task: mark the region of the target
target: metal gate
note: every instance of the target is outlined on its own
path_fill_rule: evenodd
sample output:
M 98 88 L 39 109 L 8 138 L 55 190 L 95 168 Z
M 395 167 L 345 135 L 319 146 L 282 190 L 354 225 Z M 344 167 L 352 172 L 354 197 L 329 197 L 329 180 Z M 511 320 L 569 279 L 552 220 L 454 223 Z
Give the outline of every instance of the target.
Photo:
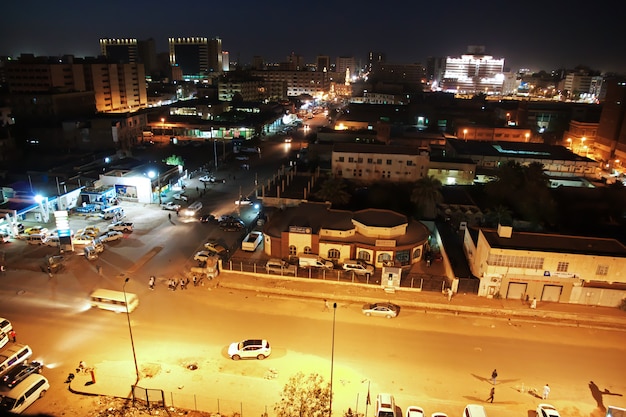
M 541 301 L 559 302 L 563 287 L 554 285 L 545 285 L 543 288 L 543 292 L 541 296 Z
M 527 283 L 510 282 L 508 286 L 506 297 L 508 299 L 523 299 L 526 293 L 527 287 Z

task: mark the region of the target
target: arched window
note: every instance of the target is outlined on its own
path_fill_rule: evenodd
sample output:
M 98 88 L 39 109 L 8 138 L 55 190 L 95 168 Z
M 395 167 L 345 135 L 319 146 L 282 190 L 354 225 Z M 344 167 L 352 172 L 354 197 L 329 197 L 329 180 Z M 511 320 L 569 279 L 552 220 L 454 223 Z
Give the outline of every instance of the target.
M 292 256 L 296 256 L 297 252 L 297 250 L 296 246 L 292 245 L 290 245 L 289 248 L 289 255 Z
M 330 259 L 338 259 L 340 258 L 340 254 L 339 250 L 335 249 L 330 249 L 328 252 L 327 257 Z
M 386 261 L 390 261 L 392 259 L 390 254 L 388 253 L 380 253 L 378 256 L 377 262 L 380 263 L 382 263 Z
M 396 253 L 395 257 L 397 261 L 399 261 L 401 265 L 409 265 L 410 263 L 410 250 L 403 250 L 396 252 Z
M 421 247 L 417 247 L 419 248 L 415 248 L 413 252 L 413 259 L 419 259 L 421 256 Z
M 312 252 L 312 251 L 311 247 L 305 246 L 304 251 L 305 254 L 311 254 Z
M 369 252 L 362 250 L 360 250 L 357 255 L 357 259 L 359 259 L 369 263 L 371 259 L 371 255 Z

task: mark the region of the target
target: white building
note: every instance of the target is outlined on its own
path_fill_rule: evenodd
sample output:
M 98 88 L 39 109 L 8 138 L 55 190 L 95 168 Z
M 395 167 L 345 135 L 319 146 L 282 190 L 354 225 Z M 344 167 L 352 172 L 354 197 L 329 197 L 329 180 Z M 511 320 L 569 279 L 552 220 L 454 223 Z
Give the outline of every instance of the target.
M 470 54 L 459 57 L 447 57 L 444 75 L 441 87 L 443 91 L 459 94 L 472 94 L 484 93 L 490 95 L 502 93 L 503 83 L 505 78 L 503 73 L 504 69 L 504 58 L 494 58 L 493 56 L 481 54 Z

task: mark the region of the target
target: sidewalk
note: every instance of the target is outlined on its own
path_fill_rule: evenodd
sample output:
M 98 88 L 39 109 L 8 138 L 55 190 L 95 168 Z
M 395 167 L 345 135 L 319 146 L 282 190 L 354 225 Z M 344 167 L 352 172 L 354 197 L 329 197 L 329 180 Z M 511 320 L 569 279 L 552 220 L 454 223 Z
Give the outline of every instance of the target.
M 613 308 L 554 303 L 539 303 L 537 309 L 531 309 L 519 300 L 489 299 L 471 294 L 456 294 L 449 302 L 446 296 L 440 293 L 424 292 L 413 290 L 400 290 L 393 293 L 387 293 L 381 288 L 367 285 L 315 280 L 286 278 L 285 277 L 223 272 L 218 279 L 213 281 L 218 292 L 221 288 L 262 293 L 277 297 L 301 297 L 341 303 L 342 301 L 359 302 L 390 301 L 399 305 L 404 309 L 423 309 L 443 314 L 492 316 L 508 320 L 534 322 L 551 325 L 585 327 L 626 331 L 626 312 Z M 133 363 L 107 361 L 96 364 L 94 374 L 96 382 L 91 384 L 92 378 L 89 373 L 80 373 L 70 382 L 69 390 L 75 393 L 91 395 L 102 395 L 126 398 L 130 398 L 130 387 L 135 384 L 136 377 Z M 168 370 L 150 378 L 143 378 L 138 385 L 144 388 L 162 389 L 167 392 L 176 392 L 184 380 L 184 375 L 177 376 L 176 372 L 182 371 Z M 166 405 L 194 409 L 196 399 L 176 398 L 176 404 L 171 404 L 174 398 L 166 395 Z

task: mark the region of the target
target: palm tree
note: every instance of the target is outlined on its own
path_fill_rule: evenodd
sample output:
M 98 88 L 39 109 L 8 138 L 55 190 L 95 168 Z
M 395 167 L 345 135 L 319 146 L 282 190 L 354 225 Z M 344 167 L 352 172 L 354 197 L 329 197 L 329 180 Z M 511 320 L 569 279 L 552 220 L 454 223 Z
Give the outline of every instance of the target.
M 334 206 L 343 206 L 349 203 L 351 196 L 345 189 L 347 184 L 343 180 L 330 176 L 320 184 L 320 188 L 312 194 L 315 197 L 324 201 L 329 201 Z
M 436 216 L 436 205 L 442 202 L 443 199 L 440 191 L 442 186 L 441 181 L 433 176 L 428 176 L 420 179 L 416 182 L 411 195 L 411 200 L 417 207 L 418 215 L 423 218 L 430 219 L 434 219 Z

